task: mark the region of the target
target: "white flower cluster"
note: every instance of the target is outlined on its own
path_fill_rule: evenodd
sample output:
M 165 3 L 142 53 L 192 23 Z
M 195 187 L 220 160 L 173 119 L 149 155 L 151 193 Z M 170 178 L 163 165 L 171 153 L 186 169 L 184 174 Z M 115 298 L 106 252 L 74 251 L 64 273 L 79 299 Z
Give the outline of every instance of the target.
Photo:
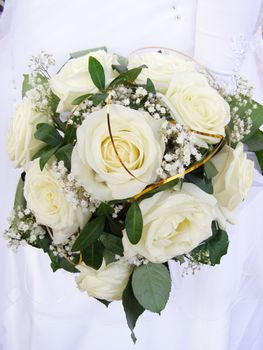
M 52 165 L 53 170 L 57 173 L 57 178 L 61 184 L 61 189 L 66 195 L 67 200 L 72 206 L 76 208 L 80 206 L 84 213 L 88 211 L 92 213 L 97 209 L 101 202 L 95 199 L 77 182 L 72 174 L 68 172 L 67 168 L 64 165 L 64 161 L 57 162 L 59 163 L 54 162 Z
M 79 252 L 72 252 L 72 248 L 79 234 L 80 233 L 76 233 L 72 235 L 62 244 L 57 245 L 55 244 L 54 243 L 49 246 L 49 249 L 52 251 L 53 255 L 61 257 L 71 261 L 74 261 L 76 255 L 79 255 Z
M 115 255 L 115 259 L 122 262 L 123 263 L 128 263 L 129 265 L 138 266 L 148 264 L 149 262 L 146 258 L 138 254 L 136 256 L 130 257 Z
M 94 106 L 93 101 L 88 99 L 86 99 L 78 105 L 70 116 L 67 122 L 69 125 L 73 125 L 76 127 L 80 126 L 85 118 L 88 117 L 89 114 L 93 112 L 101 109 L 105 104 L 105 102 L 96 106 Z
M 166 151 L 160 168 L 157 169 L 157 174 L 161 179 L 165 179 L 183 172 L 193 161 L 201 161 L 202 155 L 199 150 L 194 141 L 193 135 L 183 125 L 179 124 L 174 124 L 168 121 L 165 121 L 162 126 L 163 138 L 166 145 Z
M 28 208 L 24 209 L 17 207 L 11 214 L 9 220 L 10 228 L 4 232 L 4 237 L 7 241 L 9 247 L 12 247 L 15 251 L 21 245 L 28 243 L 29 244 L 34 244 L 38 238 L 43 239 L 46 233 L 44 229 L 36 223 L 36 221 L 32 213 Z
M 249 134 L 253 125 L 253 120 L 252 122 L 251 116 L 253 109 L 257 109 L 257 104 L 253 103 L 252 97 L 253 93 L 253 87 L 250 86 L 246 80 L 240 77 L 240 78 L 236 80 L 236 89 L 234 95 L 226 96 L 225 97 L 230 104 L 232 102 L 233 106 L 231 109 L 231 119 L 233 126 L 230 137 L 232 142 L 237 143 L 242 140 L 245 136 Z
M 28 82 L 32 88 L 27 91 L 26 95 L 31 101 L 34 106 L 34 110 L 48 115 L 52 114 L 52 108 L 54 96 L 49 86 L 49 82 L 48 81 L 50 77 L 48 70 L 50 66 L 56 64 L 53 56 L 42 51 L 39 55 L 30 57 L 29 67 L 31 71 Z

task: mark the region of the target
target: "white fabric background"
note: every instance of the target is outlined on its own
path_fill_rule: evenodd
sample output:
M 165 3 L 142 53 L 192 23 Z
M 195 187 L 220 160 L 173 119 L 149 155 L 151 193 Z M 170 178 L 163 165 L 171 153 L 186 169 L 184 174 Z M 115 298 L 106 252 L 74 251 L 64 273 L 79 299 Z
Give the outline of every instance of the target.
M 77 350 L 125 349 L 208 350 L 263 350 L 263 267 L 261 256 L 263 240 L 262 220 L 263 184 L 262 177 L 255 171 L 255 181 L 247 199 L 239 209 L 235 226 L 229 228 L 230 243 L 229 254 L 222 259 L 222 264 L 216 268 L 205 267 L 194 276 L 181 277 L 182 267 L 173 264 L 173 288 L 168 306 L 161 317 L 146 312 L 138 322 L 136 332 L 138 339 L 136 346 L 131 343 L 123 312 L 120 303 L 112 303 L 108 310 L 102 305 L 76 290 L 74 276 L 63 271 L 52 273 L 47 257 L 39 251 L 29 247 L 23 248 L 16 254 L 7 249 L 4 241 L 0 239 L 0 350 L 42 350 L 46 349 Z M 0 22 L 0 118 L 1 122 L 0 135 L 1 148 L 0 159 L 1 172 L 0 191 L 0 232 L 7 227 L 6 219 L 11 209 L 15 187 L 19 172 L 13 169 L 5 152 L 6 134 L 15 104 L 20 98 L 20 86 L 23 73 L 27 71 L 27 58 L 43 49 L 54 54 L 59 67 L 67 58 L 68 52 L 103 45 L 124 55 L 136 48 L 147 45 L 158 45 L 172 47 L 194 55 L 226 81 L 231 81 L 231 77 L 239 68 L 256 87 L 255 96 L 262 103 L 262 58 L 263 46 L 260 33 L 252 40 L 261 0 L 199 0 L 198 5 L 196 0 L 167 1 L 161 0 L 113 0 L 109 2 L 102 1 L 68 0 L 29 0 L 25 2 L 9 0 Z M 242 38 L 233 51 L 233 38 Z

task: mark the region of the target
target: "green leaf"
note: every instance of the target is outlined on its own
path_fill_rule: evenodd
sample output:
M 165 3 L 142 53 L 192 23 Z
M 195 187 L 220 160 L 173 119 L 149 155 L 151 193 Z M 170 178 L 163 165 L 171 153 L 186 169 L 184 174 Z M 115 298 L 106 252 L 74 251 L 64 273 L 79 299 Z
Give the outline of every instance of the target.
M 71 169 L 71 156 L 73 149 L 74 146 L 72 144 L 68 144 L 64 146 L 63 146 L 56 151 L 55 154 L 58 161 L 63 161 L 66 168 L 69 170 Z
M 99 216 L 108 216 L 113 214 L 114 213 L 114 209 L 109 205 L 107 203 L 103 203 L 103 201 L 98 208 L 96 212 L 96 215 Z
M 90 245 L 100 237 L 103 232 L 105 224 L 105 217 L 100 216 L 88 222 L 81 231 L 79 236 L 75 242 L 72 248 L 72 251 L 79 251 L 84 249 Z
M 66 124 L 65 122 L 61 122 L 63 121 L 61 120 L 59 115 L 58 114 L 54 114 L 53 116 L 52 114 L 52 119 L 57 129 L 63 132 L 65 132 Z
M 196 176 L 198 175 L 192 174 L 187 174 L 185 177 L 185 181 L 188 182 L 195 184 L 197 186 L 204 191 L 209 194 L 213 194 L 213 187 L 211 178 L 205 179 L 207 178 Z
M 134 201 L 130 206 L 126 215 L 125 222 L 125 227 L 129 240 L 132 244 L 136 244 L 140 241 L 143 229 L 143 219 L 141 211 L 137 201 Z
M 122 240 L 121 238 L 108 233 L 103 233 L 100 238 L 100 240 L 106 249 L 114 254 L 121 256 L 123 256 L 123 247 Z
M 46 123 L 41 123 L 37 125 L 37 130 L 34 135 L 36 139 L 40 140 L 51 146 L 57 146 L 63 143 L 63 139 L 62 137 L 57 130 L 53 125 Z
M 101 267 L 103 260 L 103 255 L 104 247 L 102 243 L 98 241 L 95 241 L 95 242 L 86 248 L 82 251 L 82 257 L 85 264 L 97 270 Z
M 136 342 L 136 337 L 134 333 L 134 329 L 136 325 L 136 323 L 139 317 L 144 311 L 145 310 L 139 303 L 135 297 L 133 291 L 132 286 L 131 279 L 130 279 L 123 293 L 122 300 L 123 307 L 125 312 L 126 316 L 127 323 L 131 331 L 131 336 L 134 343 Z
M 107 300 L 96 298 L 96 299 L 107 307 L 108 307 L 111 302 Z
M 41 171 L 45 168 L 44 167 L 51 157 L 55 154 L 59 147 L 60 146 L 55 147 L 49 146 L 47 147 L 45 147 L 45 152 L 42 152 L 42 153 L 39 160 L 39 164 Z
M 146 309 L 156 313 L 160 313 L 164 309 L 169 297 L 170 292 L 171 288 L 171 279 L 170 274 L 167 268 L 162 264 L 157 264 L 149 263 L 135 268 L 132 278 L 132 286 L 134 294 L 139 303 Z
M 120 64 L 118 65 L 112 65 L 112 68 L 115 70 L 119 73 L 124 73 L 128 71 L 128 69 L 126 65 Z
M 125 82 L 130 84 L 134 82 L 137 78 L 141 72 L 144 67 L 146 67 L 147 66 L 142 66 L 140 67 L 134 68 L 122 73 L 111 82 L 108 87 L 107 90 L 110 90 L 119 84 L 121 84 Z
M 101 64 L 95 57 L 91 56 L 89 58 L 89 72 L 92 80 L 94 84 L 99 90 L 103 92 L 105 89 L 105 75 L 103 66 Z
M 33 155 L 32 160 L 39 158 L 43 155 L 51 150 L 54 150 L 55 153 L 55 151 L 57 148 L 58 147 L 54 147 L 52 146 L 47 145 L 45 146 L 39 150 Z
M 84 101 L 84 100 L 88 99 L 93 95 L 89 93 L 90 94 L 85 94 L 74 99 L 71 103 L 73 105 L 78 105 Z
M 104 260 L 107 266 L 108 265 L 111 263 L 116 261 L 116 259 L 115 254 L 110 251 L 106 249 L 104 249 L 103 256 Z
M 29 83 L 29 74 L 24 74 L 23 77 L 24 77 L 22 85 L 22 97 L 26 97 L 25 96 L 27 92 L 28 91 L 32 89 L 32 87 Z
M 66 128 L 63 142 L 65 144 L 73 144 L 75 142 L 76 138 L 76 129 L 73 125 L 69 125 L 69 123 Z
M 180 255 L 175 257 L 174 256 L 173 260 L 180 263 L 181 266 L 185 261 L 185 259 L 184 255 Z
M 124 223 L 123 225 L 120 221 L 112 219 L 109 215 L 109 217 L 107 217 L 107 226 L 108 226 L 106 231 L 109 232 L 110 232 L 118 236 L 122 236 L 122 232 L 124 228 Z
M 256 153 L 257 159 L 259 163 L 261 169 L 262 175 L 263 173 L 263 150 L 261 151 L 257 151 Z
M 24 195 L 24 182 L 22 178 L 22 176 L 21 175 L 17 185 L 15 196 L 14 205 L 14 209 L 18 207 L 20 207 L 22 210 L 26 208 L 26 201 Z
M 156 90 L 154 85 L 151 79 L 149 78 L 147 78 L 146 86 L 146 90 L 150 93 L 156 94 Z
M 212 226 L 212 232 L 213 232 L 212 236 L 197 247 L 190 253 L 193 259 L 204 264 L 208 264 L 213 266 L 220 263 L 221 257 L 227 253 L 229 243 L 227 234 L 225 230 L 220 229 L 215 221 L 213 221 Z
M 78 51 L 76 52 L 70 53 L 70 57 L 73 58 L 77 58 L 88 54 L 92 52 L 98 51 L 99 50 L 103 50 L 107 52 L 107 48 L 104 46 L 102 47 L 98 47 L 85 50 Z
M 210 161 L 206 163 L 205 163 L 204 167 L 205 173 L 207 178 L 210 179 L 214 177 L 218 174 L 218 172 L 216 168 L 212 162 Z
M 99 105 L 99 104 L 107 99 L 108 95 L 109 94 L 96 94 L 92 95 L 89 99 L 93 102 L 93 104 L 95 107 Z
M 245 142 L 248 146 L 249 150 L 250 151 L 254 152 L 263 150 L 263 132 L 261 130 L 257 130 L 250 139 Z

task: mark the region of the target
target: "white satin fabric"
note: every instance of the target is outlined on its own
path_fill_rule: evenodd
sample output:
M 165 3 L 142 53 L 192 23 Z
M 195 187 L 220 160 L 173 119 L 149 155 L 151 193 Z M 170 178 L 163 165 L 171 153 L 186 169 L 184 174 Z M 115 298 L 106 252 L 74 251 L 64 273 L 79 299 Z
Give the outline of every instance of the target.
M 24 247 L 16 254 L 6 248 L 5 241 L 0 240 L 0 350 L 73 350 L 131 349 L 202 350 L 263 350 L 263 265 L 261 260 L 263 241 L 262 216 L 263 190 L 262 176 L 255 171 L 255 181 L 247 199 L 238 210 L 236 225 L 228 228 L 230 240 L 229 254 L 222 259 L 222 265 L 213 268 L 205 267 L 195 275 L 182 276 L 182 267 L 172 263 L 173 288 L 168 305 L 161 317 L 146 312 L 138 322 L 136 332 L 139 342 L 134 346 L 131 341 L 120 302 L 112 303 L 108 310 L 102 305 L 76 289 L 73 275 L 63 271 L 51 272 L 48 257 L 39 251 L 30 247 Z M 262 102 L 262 61 L 262 40 L 260 34 L 253 39 L 260 0 L 199 0 L 198 7 L 195 0 L 166 1 L 160 0 L 114 0 L 110 1 L 60 0 L 30 0 L 23 2 L 9 0 L 0 22 L 0 96 L 1 188 L 0 232 L 7 227 L 6 219 L 10 212 L 19 171 L 13 169 L 5 152 L 6 134 L 15 104 L 20 98 L 20 89 L 23 73 L 27 71 L 27 60 L 30 55 L 37 53 L 42 49 L 54 54 L 57 60 L 57 67 L 66 60 L 69 52 L 96 46 L 107 45 L 109 49 L 125 55 L 135 48 L 147 45 L 158 45 L 172 47 L 197 56 L 200 62 L 206 64 L 225 81 L 231 81 L 231 76 L 239 70 L 256 85 L 255 96 Z M 231 43 L 231 38 L 241 32 L 245 35 L 247 43 L 243 56 L 239 60 L 239 67 L 233 64 L 232 53 L 238 51 Z

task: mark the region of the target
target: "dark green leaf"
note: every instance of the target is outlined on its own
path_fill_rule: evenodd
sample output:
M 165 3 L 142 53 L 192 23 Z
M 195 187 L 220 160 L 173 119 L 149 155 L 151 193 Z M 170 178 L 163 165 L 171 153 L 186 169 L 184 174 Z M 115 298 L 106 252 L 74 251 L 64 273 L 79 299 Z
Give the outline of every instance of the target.
M 36 241 L 35 241 L 33 245 L 35 245 L 33 246 L 41 249 L 46 253 L 50 250 L 50 246 L 52 243 L 51 237 L 47 234 L 41 239 L 38 237 Z
M 263 132 L 261 130 L 257 130 L 250 139 L 245 142 L 248 146 L 249 150 L 250 151 L 254 152 L 263 150 Z
M 173 260 L 180 263 L 181 266 L 185 261 L 185 259 L 184 255 L 180 255 L 175 257 L 174 256 Z
M 122 232 L 124 228 L 124 225 L 117 220 L 112 219 L 111 217 L 107 217 L 107 232 L 110 232 L 118 236 L 122 236 Z
M 214 265 L 219 264 L 222 257 L 224 255 L 227 253 L 229 243 L 228 238 L 226 231 L 220 229 L 215 221 L 212 224 L 212 229 L 213 235 L 209 239 L 205 241 L 191 252 L 193 259 L 204 264 Z
M 257 159 L 259 163 L 261 169 L 262 175 L 263 173 L 263 150 L 261 151 L 257 151 L 256 153 Z
M 54 150 L 55 153 L 55 151 L 57 148 L 58 147 L 54 147 L 52 146 L 47 145 L 45 146 L 38 151 L 33 155 L 32 160 L 39 158 L 46 153 L 52 150 Z
M 32 88 L 32 87 L 29 83 L 29 74 L 24 74 L 23 77 L 24 77 L 22 85 L 22 97 L 24 97 L 26 95 L 27 91 L 31 90 Z
M 143 219 L 141 211 L 137 201 L 134 201 L 130 206 L 127 213 L 125 220 L 125 227 L 129 240 L 132 244 L 136 244 L 140 241 L 142 233 L 143 227 Z
M 59 147 L 59 146 L 55 147 L 51 147 L 45 151 L 45 152 L 41 154 L 39 161 L 39 163 L 41 171 L 45 168 L 44 167 L 51 157 L 55 154 Z
M 101 64 L 95 57 L 91 56 L 89 58 L 89 72 L 92 80 L 94 84 L 99 90 L 103 92 L 105 89 L 105 75 L 103 66 Z
M 113 214 L 114 213 L 114 209 L 109 205 L 107 203 L 103 203 L 103 201 L 98 208 L 96 212 L 96 215 L 99 216 L 108 216 Z
M 205 163 L 204 167 L 206 176 L 209 180 L 210 179 L 214 177 L 218 174 L 218 172 L 216 168 L 212 162 L 210 161 L 206 163 Z
M 149 78 L 147 78 L 146 86 L 146 90 L 150 93 L 156 94 L 155 86 L 154 85 L 151 79 Z
M 74 146 L 72 144 L 68 144 L 64 146 L 63 146 L 57 150 L 55 154 L 58 161 L 63 161 L 65 166 L 69 171 L 71 167 L 71 157 L 72 151 Z
M 99 105 L 99 104 L 107 99 L 108 95 L 109 94 L 96 94 L 92 95 L 89 99 L 93 102 L 93 104 L 95 107 Z
M 73 144 L 76 139 L 76 128 L 72 125 L 67 125 L 65 132 L 64 139 L 63 143 L 66 144 Z
M 85 100 L 91 97 L 93 95 L 89 93 L 90 94 L 85 94 L 74 99 L 71 103 L 73 105 L 78 105 L 84 101 Z
M 120 65 L 112 65 L 112 68 L 118 72 L 120 73 L 124 73 L 128 71 L 128 69 L 126 65 L 118 64 Z
M 90 245 L 100 237 L 104 230 L 105 222 L 105 217 L 100 216 L 92 220 L 86 224 L 80 233 L 79 237 L 78 237 L 73 246 L 72 251 L 79 251 L 84 249 Z
M 209 194 L 213 194 L 213 189 L 212 180 L 209 178 L 207 179 L 203 177 L 200 177 L 194 174 L 187 174 L 185 177 L 185 181 L 188 182 L 195 184 L 197 186 L 207 193 Z
M 100 240 L 106 249 L 111 252 L 117 255 L 122 256 L 123 256 L 123 250 L 122 239 L 119 237 L 107 233 L 103 233 L 100 238 Z
M 98 51 L 99 50 L 103 50 L 107 52 L 107 48 L 103 46 L 104 47 L 90 48 L 92 49 L 83 50 L 71 53 L 70 52 L 70 57 L 73 58 L 77 58 L 88 54 L 92 52 Z
M 108 307 L 111 302 L 103 299 L 96 298 L 96 299 L 107 307 Z
M 130 279 L 123 293 L 122 300 L 124 310 L 126 315 L 127 323 L 131 331 L 131 336 L 134 343 L 136 342 L 136 338 L 134 333 L 134 329 L 136 325 L 136 323 L 139 317 L 144 311 L 145 310 L 139 303 L 135 297 L 133 291 L 132 286 L 131 279 Z
M 53 125 L 45 123 L 41 123 L 37 125 L 37 130 L 34 135 L 36 139 L 40 140 L 51 146 L 57 146 L 63 143 L 63 139 L 62 137 L 57 130 Z
M 171 288 L 171 279 L 170 274 L 167 268 L 162 264 L 157 264 L 149 263 L 135 268 L 132 278 L 132 286 L 134 294 L 139 303 L 146 309 L 156 313 L 160 313 L 164 309 L 169 297 L 170 292 Z
M 58 114 L 54 114 L 53 116 L 52 114 L 52 119 L 58 130 L 59 130 L 63 132 L 65 132 L 66 125 L 67 124 L 61 121 L 63 120 L 61 120 L 59 115 Z
M 24 182 L 22 178 L 22 176 L 21 175 L 17 185 L 15 196 L 14 205 L 14 209 L 18 207 L 20 207 L 22 210 L 26 208 L 26 201 L 24 197 Z
M 108 265 L 111 263 L 116 261 L 116 259 L 115 254 L 110 251 L 106 249 L 104 249 L 103 256 L 104 260 L 107 266 Z
M 86 248 L 82 251 L 82 257 L 85 264 L 97 270 L 101 267 L 103 260 L 103 255 L 104 247 L 102 243 L 98 241 L 95 241 L 95 242 Z
M 144 67 L 146 67 L 147 66 L 142 66 L 140 67 L 134 68 L 122 73 L 111 82 L 108 87 L 107 90 L 109 90 L 113 88 L 119 84 L 126 82 L 131 84 L 132 83 L 136 80 L 139 75 Z

